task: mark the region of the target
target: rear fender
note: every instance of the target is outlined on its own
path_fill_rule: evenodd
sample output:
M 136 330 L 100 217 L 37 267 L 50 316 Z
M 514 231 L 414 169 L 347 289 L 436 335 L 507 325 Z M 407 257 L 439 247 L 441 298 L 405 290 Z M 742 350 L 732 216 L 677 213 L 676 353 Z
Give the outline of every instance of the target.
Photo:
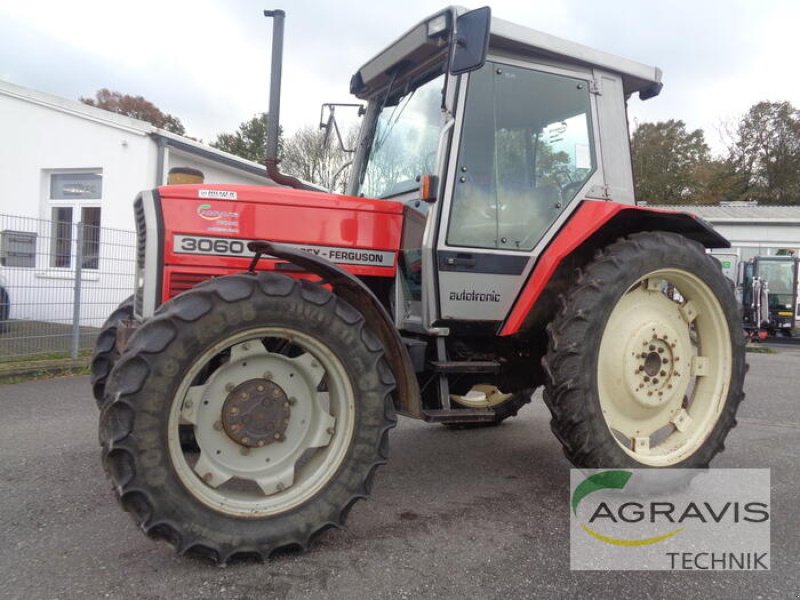
M 326 259 L 280 244 L 263 241 L 249 243 L 248 248 L 252 251 L 265 254 L 285 260 L 307 271 L 317 275 L 333 288 L 334 292 L 361 313 L 365 318 L 371 330 L 378 338 L 384 347 L 386 359 L 395 377 L 396 387 L 393 397 L 396 411 L 410 417 L 422 418 L 422 406 L 419 387 L 412 362 L 404 344 L 390 316 L 373 292 L 352 274 Z
M 508 336 L 542 326 L 551 320 L 555 313 L 558 295 L 567 291 L 575 270 L 590 261 L 596 251 L 623 236 L 644 231 L 664 231 L 677 233 L 702 244 L 707 248 L 730 248 L 730 243 L 706 222 L 698 217 L 689 213 L 652 209 L 610 202 L 584 201 L 542 253 L 500 330 L 500 336 Z

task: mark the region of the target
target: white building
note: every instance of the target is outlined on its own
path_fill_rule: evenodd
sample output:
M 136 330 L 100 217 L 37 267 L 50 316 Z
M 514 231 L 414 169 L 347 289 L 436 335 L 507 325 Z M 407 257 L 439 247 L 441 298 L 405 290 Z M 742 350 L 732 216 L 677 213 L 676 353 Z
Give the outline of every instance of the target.
M 800 250 L 800 206 L 759 206 L 664 206 L 660 208 L 689 212 L 697 215 L 710 223 L 717 231 L 731 242 L 732 249 L 742 261 L 757 256 L 775 255 L 779 250 L 792 250 L 797 254 Z
M 11 318 L 68 322 L 71 317 L 78 229 L 73 226 L 80 222 L 90 227 L 80 248 L 83 258 L 81 324 L 97 325 L 120 300 L 131 294 L 133 263 L 132 235 L 123 233 L 134 230 L 132 203 L 137 192 L 164 184 L 171 167 L 189 167 L 203 171 L 206 183 L 228 183 L 274 185 L 266 176 L 265 167 L 157 128 L 150 124 L 76 102 L 0 81 L 0 259 L 1 269 L 11 293 Z M 86 302 L 93 288 L 106 291 L 102 301 Z

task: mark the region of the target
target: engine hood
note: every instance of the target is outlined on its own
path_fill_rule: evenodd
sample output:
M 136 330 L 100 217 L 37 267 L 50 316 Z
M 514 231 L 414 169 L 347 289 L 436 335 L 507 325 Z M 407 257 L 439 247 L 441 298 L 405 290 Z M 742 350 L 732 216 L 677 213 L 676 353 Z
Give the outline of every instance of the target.
M 247 270 L 252 254 L 246 249 L 247 241 L 266 240 L 283 243 L 328 259 L 357 275 L 394 276 L 402 229 L 403 205 L 392 201 L 376 200 L 286 188 L 219 184 L 163 186 L 157 190 L 163 226 L 163 259 L 165 266 L 206 267 Z M 279 261 L 266 257 L 259 265 L 258 269 L 274 269 Z

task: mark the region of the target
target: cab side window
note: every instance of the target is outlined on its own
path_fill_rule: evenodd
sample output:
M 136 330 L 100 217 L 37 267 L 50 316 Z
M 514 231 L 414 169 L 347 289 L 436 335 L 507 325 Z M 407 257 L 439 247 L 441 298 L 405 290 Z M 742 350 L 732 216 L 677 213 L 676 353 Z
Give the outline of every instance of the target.
M 470 76 L 464 123 L 461 136 L 456 179 L 447 237 L 447 245 L 494 249 L 531 250 L 567 204 L 573 199 L 595 170 L 590 101 L 587 80 L 519 68 L 495 63 L 489 63 Z

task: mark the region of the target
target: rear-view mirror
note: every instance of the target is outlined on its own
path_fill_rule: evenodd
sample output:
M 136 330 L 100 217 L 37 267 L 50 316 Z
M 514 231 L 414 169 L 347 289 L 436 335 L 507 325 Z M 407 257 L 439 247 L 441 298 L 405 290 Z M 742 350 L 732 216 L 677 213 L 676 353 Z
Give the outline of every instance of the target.
M 456 19 L 456 25 L 452 40 L 451 62 L 449 72 L 454 75 L 468 72 L 478 69 L 484 65 L 488 49 L 490 31 L 491 9 L 487 6 L 463 14 Z

